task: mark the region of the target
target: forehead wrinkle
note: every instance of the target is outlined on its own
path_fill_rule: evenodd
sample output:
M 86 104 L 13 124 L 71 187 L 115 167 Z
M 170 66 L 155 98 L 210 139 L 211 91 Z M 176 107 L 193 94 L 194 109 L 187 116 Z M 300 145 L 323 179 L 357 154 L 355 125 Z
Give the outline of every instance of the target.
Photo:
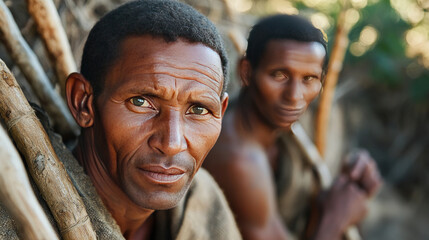
M 196 62 L 198 63 L 194 63 L 196 64 L 209 70 L 207 71 L 210 72 L 215 75 L 216 75 L 216 77 L 222 81 L 223 77 L 223 74 L 221 74 L 216 71 L 209 66 L 203 65 L 205 64 L 200 63 Z
M 145 79 L 149 76 L 154 76 L 149 78 L 154 80 L 157 76 L 164 75 L 185 80 L 193 80 L 205 85 L 216 92 L 220 93 L 222 86 L 222 81 L 218 81 L 215 77 L 211 76 L 210 73 L 203 71 L 199 68 L 181 67 L 176 65 L 157 62 L 152 63 L 143 63 L 134 67 L 140 71 L 134 75 L 132 69 L 127 69 L 125 66 L 123 70 L 125 72 L 131 73 L 130 79 L 139 79 L 137 78 Z M 218 74 L 215 75 L 219 76 Z
M 206 65 L 197 62 L 189 63 L 192 66 L 188 66 L 184 64 L 176 64 L 169 62 L 154 62 L 154 66 L 153 70 L 157 71 L 157 67 L 160 66 L 160 68 L 164 67 L 174 69 L 182 70 L 186 73 L 188 72 L 192 75 L 198 75 L 203 76 L 202 78 L 196 77 L 194 78 L 182 75 L 176 75 L 170 72 L 166 72 L 160 71 L 162 73 L 168 74 L 174 77 L 178 77 L 184 79 L 192 80 L 196 80 L 201 83 L 206 84 L 201 82 L 202 79 L 206 79 L 214 86 L 210 87 L 216 91 L 216 85 L 219 85 L 219 89 L 222 89 L 222 83 L 223 76 L 218 73 L 213 69 Z
M 190 62 L 184 63 L 177 59 L 173 57 L 164 56 L 162 57 L 157 57 L 153 62 L 154 65 L 158 64 L 163 65 L 170 65 L 178 69 L 187 69 L 194 70 L 200 73 L 205 75 L 210 78 L 216 80 L 216 78 L 222 81 L 223 77 L 223 72 L 219 73 L 219 72 L 215 70 L 217 68 L 215 64 L 212 64 L 213 67 L 208 66 L 210 65 L 205 65 L 199 62 Z M 190 64 L 196 66 L 194 67 L 189 67 L 185 65 Z M 203 69 L 198 69 L 198 66 L 203 67 Z M 223 71 L 221 67 L 220 69 L 218 70 Z M 184 66 L 179 66 L 179 65 L 183 65 Z

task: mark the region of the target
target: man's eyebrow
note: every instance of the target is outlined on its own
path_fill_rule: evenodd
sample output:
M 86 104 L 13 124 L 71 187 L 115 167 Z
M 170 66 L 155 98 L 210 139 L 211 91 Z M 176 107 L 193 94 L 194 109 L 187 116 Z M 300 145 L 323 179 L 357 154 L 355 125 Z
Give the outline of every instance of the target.
M 131 84 L 127 85 L 124 85 L 122 91 L 129 94 L 142 95 L 148 96 L 165 100 L 169 100 L 164 96 L 167 94 L 162 94 L 166 91 L 168 91 L 167 87 L 160 86 L 156 86 L 154 83 L 151 87 L 151 85 L 144 85 Z
M 146 84 L 142 85 L 138 84 L 134 84 L 124 85 L 122 91 L 128 94 L 143 95 L 152 97 L 167 101 L 176 94 L 175 89 L 168 86 L 164 86 L 161 84 L 157 84 L 159 79 L 155 82 L 147 81 L 152 84 Z M 201 89 L 196 91 L 195 90 L 188 92 L 190 93 L 185 93 L 188 100 L 190 102 L 200 103 L 206 105 L 207 105 L 208 100 L 214 104 L 218 104 L 220 101 L 220 97 L 215 90 L 210 88 L 214 92 L 206 91 Z M 179 93 L 179 98 L 183 96 L 184 93 Z
M 214 104 L 218 105 L 220 102 L 220 98 L 218 95 L 214 96 L 214 94 L 212 94 L 205 92 L 201 93 L 201 92 L 194 92 L 190 94 L 189 94 L 188 98 L 190 102 L 200 103 L 205 105 L 210 104 Z
M 308 68 L 305 72 L 304 70 L 304 75 L 311 75 L 320 76 L 322 73 L 323 72 L 322 69 L 319 69 L 315 67 L 316 68 Z M 282 66 L 280 67 L 275 67 L 270 70 L 273 71 L 280 71 L 288 73 L 294 72 L 292 71 L 293 67 L 286 67 Z

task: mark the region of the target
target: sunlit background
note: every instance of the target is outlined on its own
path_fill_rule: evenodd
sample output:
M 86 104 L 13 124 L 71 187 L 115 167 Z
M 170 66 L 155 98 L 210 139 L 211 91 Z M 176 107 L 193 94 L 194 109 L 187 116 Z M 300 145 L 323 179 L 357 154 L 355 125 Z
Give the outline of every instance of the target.
M 347 21 L 354 23 L 359 23 L 351 37 L 350 54 L 356 57 L 361 57 L 373 49 L 379 39 L 381 33 L 385 37 L 391 36 L 392 32 L 396 32 L 394 41 L 402 41 L 405 45 L 405 56 L 409 58 L 415 59 L 416 63 L 411 61 L 407 76 L 413 79 L 420 77 L 418 76 L 425 71 L 419 68 L 429 68 L 429 14 L 427 13 L 429 8 L 429 1 L 425 0 L 351 0 L 346 3 L 351 6 L 347 11 Z M 336 24 L 336 18 L 342 6 L 346 1 L 330 0 L 303 0 L 299 1 L 295 0 L 288 1 L 282 0 L 269 0 L 265 1 L 259 0 L 229 0 L 229 6 L 239 13 L 250 14 L 260 16 L 275 13 L 298 14 L 306 15 L 312 22 L 317 27 L 331 33 Z M 403 46 L 397 46 L 399 49 Z M 368 15 L 371 14 L 370 19 Z
M 366 148 L 376 160 L 385 181 L 384 187 L 371 206 L 371 213 L 363 227 L 363 233 L 366 240 L 380 240 L 429 239 L 429 203 L 429 96 L 429 0 L 180 0 L 193 6 L 216 23 L 225 39 L 231 65 L 231 84 L 228 90 L 232 97 L 239 87 L 239 81 L 234 73 L 236 60 L 240 57 L 240 49 L 245 48 L 245 39 L 251 26 L 261 17 L 276 13 L 299 14 L 307 18 L 317 27 L 325 32 L 329 40 L 329 50 L 335 42 L 335 31 L 340 12 L 345 11 L 345 23 L 351 27 L 348 37 L 349 45 L 336 89 L 332 119 L 336 120 L 335 127 L 331 129 L 329 143 L 331 148 L 338 151 L 345 151 L 355 148 Z M 129 0 L 54 0 L 67 33 L 75 59 L 79 63 L 85 37 L 92 26 L 101 16 L 118 5 Z M 55 75 L 36 30 L 34 22 L 28 15 L 25 0 L 5 0 L 24 36 L 36 53 L 50 79 L 55 83 Z M 37 102 L 23 76 L 0 44 L 0 56 L 14 72 L 28 99 Z M 310 112 L 317 110 L 317 101 Z M 309 125 L 313 124 L 310 117 Z
M 344 9 L 346 17 L 346 23 L 353 27 L 348 35 L 349 46 L 337 87 L 335 106 L 339 109 L 344 129 L 342 137 L 347 142 L 345 150 L 354 147 L 367 148 L 375 158 L 385 180 L 384 188 L 372 205 L 370 215 L 363 227 L 364 239 L 429 239 L 427 227 L 429 219 L 429 142 L 429 0 L 265 0 L 228 0 L 229 6 L 241 15 L 254 17 L 245 19 L 244 24 L 253 25 L 248 19 L 255 20 L 262 16 L 276 13 L 297 14 L 303 15 L 328 35 L 330 49 L 335 41 L 334 37 L 339 13 Z M 338 146 L 341 139 L 332 139 Z

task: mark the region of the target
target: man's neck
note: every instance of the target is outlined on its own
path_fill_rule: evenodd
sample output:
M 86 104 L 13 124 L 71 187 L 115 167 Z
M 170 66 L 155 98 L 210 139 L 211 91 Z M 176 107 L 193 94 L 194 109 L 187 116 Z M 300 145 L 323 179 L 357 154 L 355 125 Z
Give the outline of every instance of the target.
M 270 124 L 262 115 L 257 109 L 252 100 L 250 93 L 243 93 L 238 99 L 237 105 L 241 107 L 234 108 L 235 121 L 236 127 L 241 130 L 244 135 L 249 135 L 266 149 L 270 149 L 273 145 L 274 146 L 281 132 L 285 131 L 285 129 L 281 129 Z
M 76 148 L 73 152 L 78 161 L 83 167 L 85 171 L 90 177 L 98 194 L 120 228 L 122 233 L 126 239 L 148 239 L 150 233 L 152 222 L 150 217 L 154 210 L 146 209 L 139 206 L 132 202 L 116 183 L 112 178 L 106 167 L 96 151 L 94 137 L 93 129 L 85 129 L 82 133 Z

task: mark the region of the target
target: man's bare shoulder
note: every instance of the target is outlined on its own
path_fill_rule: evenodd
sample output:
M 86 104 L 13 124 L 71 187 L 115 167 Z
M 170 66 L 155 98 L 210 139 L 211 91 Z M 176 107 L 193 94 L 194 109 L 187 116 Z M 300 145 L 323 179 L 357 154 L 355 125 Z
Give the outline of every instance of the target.
M 266 153 L 261 145 L 252 138 L 248 138 L 236 132 L 236 129 L 231 127 L 226 120 L 218 141 L 205 160 L 204 167 L 210 172 L 224 192 L 231 207 L 236 216 L 240 229 L 249 228 L 259 228 L 266 225 L 275 210 L 274 191 L 271 172 Z
M 212 168 L 229 166 L 231 167 L 243 165 L 259 165 L 267 162 L 267 156 L 262 146 L 253 139 L 238 132 L 236 128 L 233 124 L 233 120 L 231 115 L 227 115 L 224 120 L 221 133 L 217 142 L 210 152 L 203 165 L 207 168 Z

